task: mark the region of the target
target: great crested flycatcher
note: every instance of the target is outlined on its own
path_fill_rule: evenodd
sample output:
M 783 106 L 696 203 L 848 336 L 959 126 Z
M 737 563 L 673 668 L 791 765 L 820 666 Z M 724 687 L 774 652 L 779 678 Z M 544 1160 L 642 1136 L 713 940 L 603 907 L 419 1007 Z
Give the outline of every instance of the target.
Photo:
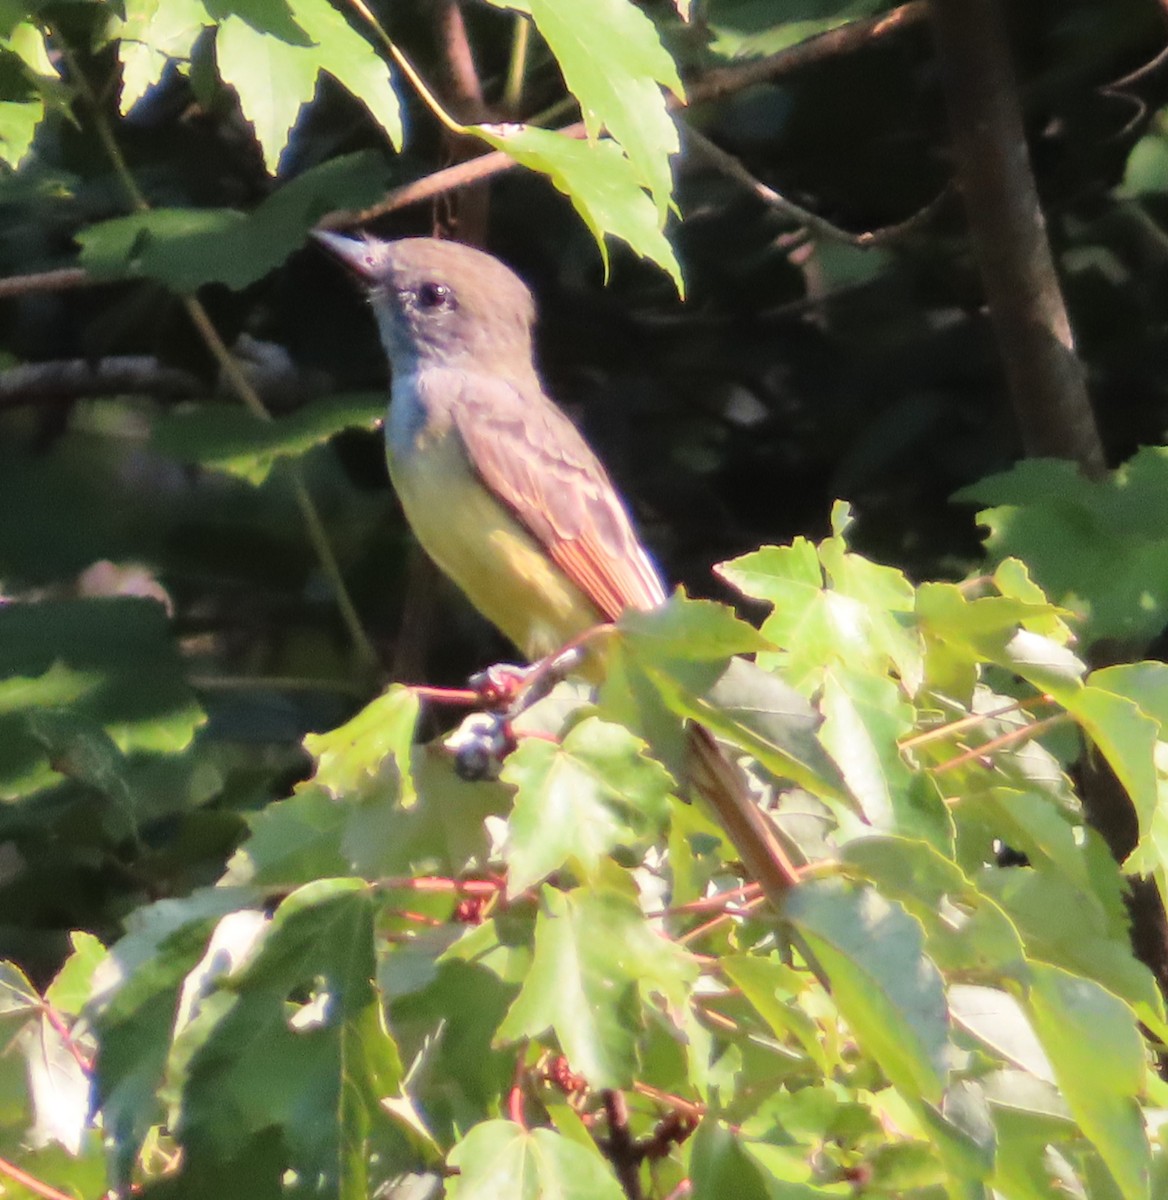
M 420 237 L 388 242 L 320 233 L 315 237 L 359 278 L 366 287 L 392 369 L 392 396 L 385 430 L 389 471 L 408 521 L 425 551 L 492 623 L 533 660 L 554 652 L 583 631 L 630 608 L 651 609 L 666 598 L 658 574 L 634 532 L 626 510 L 605 471 L 576 428 L 545 394 L 534 364 L 532 337 L 536 306 L 525 284 L 496 258 L 460 243 Z
M 650 609 L 665 601 L 664 588 L 605 470 L 572 423 L 545 394 L 534 363 L 532 340 L 535 306 L 530 292 L 514 273 L 492 256 L 462 244 L 423 237 L 384 242 L 319 232 L 314 236 L 359 279 L 367 291 L 391 367 L 393 387 L 385 431 L 389 471 L 407 518 L 423 548 L 480 611 L 532 660 L 554 653 L 580 633 L 629 609 Z M 751 873 L 777 898 L 798 875 L 737 773 L 704 729 L 691 725 L 688 743 L 694 782 L 714 806 Z

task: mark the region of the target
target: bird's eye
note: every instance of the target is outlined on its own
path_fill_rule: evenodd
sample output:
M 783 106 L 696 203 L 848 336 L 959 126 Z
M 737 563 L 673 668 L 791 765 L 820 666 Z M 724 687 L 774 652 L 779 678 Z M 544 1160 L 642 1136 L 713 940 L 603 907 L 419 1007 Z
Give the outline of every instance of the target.
M 417 288 L 417 302 L 421 308 L 430 310 L 453 306 L 453 296 L 451 288 L 444 284 L 437 282 L 425 282 Z

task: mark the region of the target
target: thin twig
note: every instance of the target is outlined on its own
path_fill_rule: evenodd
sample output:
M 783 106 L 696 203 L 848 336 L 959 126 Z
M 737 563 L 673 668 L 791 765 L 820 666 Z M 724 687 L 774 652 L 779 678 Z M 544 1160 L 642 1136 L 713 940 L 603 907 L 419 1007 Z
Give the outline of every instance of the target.
M 737 899 L 752 898 L 760 893 L 760 884 L 751 882 L 692 901 L 646 913 L 647 919 L 658 919 L 669 916 L 682 915 L 693 915 L 713 911 L 720 911 Z
M 93 286 L 110 281 L 94 277 L 83 268 L 70 267 L 53 269 L 42 272 L 7 277 L 0 280 L 0 299 L 45 291 L 60 291 L 83 287 Z
M 1031 740 L 1050 729 L 1071 721 L 1070 714 L 1061 713 L 1051 717 L 1009 732 L 965 752 L 930 769 L 932 774 L 940 774 L 977 759 L 986 757 L 996 751 L 1021 742 Z
M 445 877 L 425 876 L 413 877 L 404 876 L 400 877 L 389 877 L 377 880 L 375 885 L 379 890 L 390 891 L 400 890 L 430 893 L 451 893 L 461 895 L 489 897 L 505 890 L 505 881 L 469 879 L 461 880 Z
M 925 0 L 911 0 L 885 14 L 867 19 L 851 22 L 749 63 L 714 69 L 687 83 L 686 92 L 690 106 L 724 97 L 748 87 L 782 78 L 813 65 L 867 48 L 904 29 L 923 23 L 927 12 Z
M 686 1100 L 678 1095 L 666 1092 L 646 1083 L 635 1081 L 632 1085 L 632 1091 L 666 1107 L 682 1112 L 699 1120 L 705 1115 L 706 1109 L 704 1105 Z
M 83 359 L 71 359 L 23 364 L 0 372 L 0 409 L 48 401 L 70 403 L 79 399 L 113 395 L 144 395 L 162 398 L 185 399 L 207 391 L 205 387 L 192 373 L 167 366 L 153 356 L 112 356 L 95 362 Z
M 800 873 L 782 845 L 774 825 L 749 794 L 741 771 L 721 751 L 713 737 L 707 730 L 695 724 L 689 727 L 686 745 L 688 774 L 695 788 L 712 808 L 741 858 L 749 876 L 759 883 L 775 908 L 781 911 L 785 894 L 799 883 Z
M 948 186 L 924 207 L 905 220 L 892 225 L 858 233 L 848 231 L 787 199 L 778 192 L 752 175 L 739 160 L 715 144 L 690 125 L 682 121 L 681 129 L 687 145 L 723 174 L 741 184 L 765 204 L 780 211 L 798 223 L 825 237 L 861 248 L 870 248 L 900 239 L 907 233 L 925 224 L 933 217 L 950 194 Z
M 65 1021 L 62 1015 L 47 1001 L 42 999 L 41 1009 L 46 1021 L 60 1037 L 79 1068 L 85 1076 L 90 1077 L 93 1073 L 94 1065 L 92 1057 L 83 1051 L 77 1043 L 72 1030 Z
M 400 68 L 423 101 L 443 126 L 455 133 L 466 133 L 467 129 L 448 112 L 425 82 L 410 60 L 390 38 L 375 15 L 363 0 L 348 0 L 349 5 L 360 14 L 369 25 L 379 40 Z
M 514 19 L 513 36 L 506 81 L 502 99 L 502 107 L 505 113 L 512 118 L 516 118 L 521 111 L 523 99 L 531 26 L 528 17 L 521 13 L 516 13 Z
M 1046 696 L 1036 696 L 1023 700 L 1019 700 L 984 713 L 975 713 L 931 729 L 906 737 L 898 742 L 899 749 L 904 750 L 961 733 L 967 729 L 1004 716 L 1022 709 L 1054 704 L 1053 698 Z
M 244 676 L 188 675 L 186 683 L 195 690 L 213 692 L 232 692 L 261 690 L 295 692 L 326 692 L 363 698 L 367 697 L 369 688 L 358 680 L 333 678 L 315 678 L 303 676 Z
M 761 82 L 783 78 L 809 66 L 864 49 L 901 30 L 917 25 L 925 15 L 924 0 L 912 0 L 882 16 L 850 23 L 753 62 L 715 69 L 687 82 L 688 103 L 692 105 L 730 95 Z M 491 151 L 471 160 L 448 167 L 392 191 L 379 203 L 362 210 L 338 210 L 325 216 L 317 226 L 322 229 L 342 229 L 365 223 L 405 207 L 518 168 L 520 164 L 502 151 Z M 96 285 L 110 281 L 94 278 L 81 268 L 62 268 L 0 280 L 0 297 Z M 581 121 L 558 130 L 563 136 L 584 137 L 586 132 Z M 379 29 L 363 0 L 348 1 Z M 443 112 L 439 117 L 448 128 L 464 129 Z M 666 99 L 672 109 L 680 106 L 672 95 Z
M 70 1196 L 46 1184 L 21 1169 L 6 1159 L 0 1157 L 0 1174 L 3 1174 L 45 1200 L 75 1200 L 75 1197 Z
M 687 944 L 706 935 L 715 929 L 734 920 L 748 915 L 762 906 L 766 902 L 767 897 L 760 895 L 753 899 L 732 908 L 728 907 L 720 913 L 676 938 L 678 944 Z
M 317 225 L 318 229 L 336 229 L 362 225 L 411 205 L 431 200 L 449 191 L 483 181 L 514 169 L 519 169 L 520 164 L 502 151 L 491 151 L 472 159 L 444 168 L 389 192 L 381 201 L 363 210 L 339 210 L 326 215 Z M 581 139 L 588 133 L 582 121 L 556 131 L 565 136 Z
M 688 105 L 720 98 L 767 80 L 777 79 L 842 54 L 852 53 L 922 20 L 926 13 L 924 0 L 911 0 L 881 17 L 853 22 L 751 63 L 712 70 L 687 84 Z M 340 211 L 329 214 L 318 225 L 324 229 L 343 228 L 363 224 L 407 206 L 434 198 L 446 191 L 484 180 L 518 167 L 516 161 L 502 151 L 491 151 L 467 162 L 448 167 L 390 192 L 382 201 L 362 211 Z M 586 136 L 584 122 L 577 122 L 558 130 L 562 135 L 578 138 Z M 675 97 L 669 95 L 666 102 L 673 111 L 683 106 Z

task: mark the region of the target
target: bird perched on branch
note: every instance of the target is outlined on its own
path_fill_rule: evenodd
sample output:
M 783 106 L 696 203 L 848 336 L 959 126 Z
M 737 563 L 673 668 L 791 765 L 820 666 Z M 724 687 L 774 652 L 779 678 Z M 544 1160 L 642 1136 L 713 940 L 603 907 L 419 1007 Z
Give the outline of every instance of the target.
M 385 241 L 319 232 L 314 237 L 355 275 L 367 292 L 391 368 L 392 388 L 385 433 L 389 471 L 407 519 L 424 550 L 490 621 L 533 661 L 554 653 L 591 628 L 630 609 L 650 610 L 665 601 L 665 590 L 608 475 L 575 426 L 546 395 L 535 365 L 532 337 L 536 306 L 528 289 L 510 269 L 489 254 L 459 243 L 426 238 Z M 747 865 L 762 882 L 788 887 L 796 875 L 769 828 L 709 734 L 694 725 L 689 740 L 696 768 L 695 782 L 719 812 Z

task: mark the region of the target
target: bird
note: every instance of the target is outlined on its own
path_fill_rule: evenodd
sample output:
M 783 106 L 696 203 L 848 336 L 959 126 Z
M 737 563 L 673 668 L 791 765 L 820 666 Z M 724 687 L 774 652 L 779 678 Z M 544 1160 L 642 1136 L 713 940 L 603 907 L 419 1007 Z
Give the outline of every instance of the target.
M 391 389 L 384 439 L 390 476 L 409 524 L 423 549 L 487 619 L 532 661 L 547 658 L 598 625 L 632 610 L 650 611 L 666 601 L 666 589 L 609 474 L 577 428 L 547 394 L 536 366 L 533 341 L 536 307 L 531 291 L 511 269 L 489 253 L 458 242 L 424 237 L 384 240 L 316 230 L 313 237 L 356 278 L 368 297 L 390 367 Z M 795 869 L 713 738 L 700 726 L 691 724 L 688 741 L 701 792 L 713 803 L 752 874 L 779 893 L 795 881 Z
M 632 609 L 652 609 L 666 600 L 665 588 L 610 477 L 573 422 L 547 396 L 534 361 L 535 303 L 526 285 L 496 257 L 461 243 L 421 237 L 394 241 L 356 240 L 325 232 L 316 238 L 365 285 L 391 369 L 391 402 L 385 428 L 388 469 L 406 517 L 423 549 L 493 625 L 533 661 L 551 654 L 588 629 Z

